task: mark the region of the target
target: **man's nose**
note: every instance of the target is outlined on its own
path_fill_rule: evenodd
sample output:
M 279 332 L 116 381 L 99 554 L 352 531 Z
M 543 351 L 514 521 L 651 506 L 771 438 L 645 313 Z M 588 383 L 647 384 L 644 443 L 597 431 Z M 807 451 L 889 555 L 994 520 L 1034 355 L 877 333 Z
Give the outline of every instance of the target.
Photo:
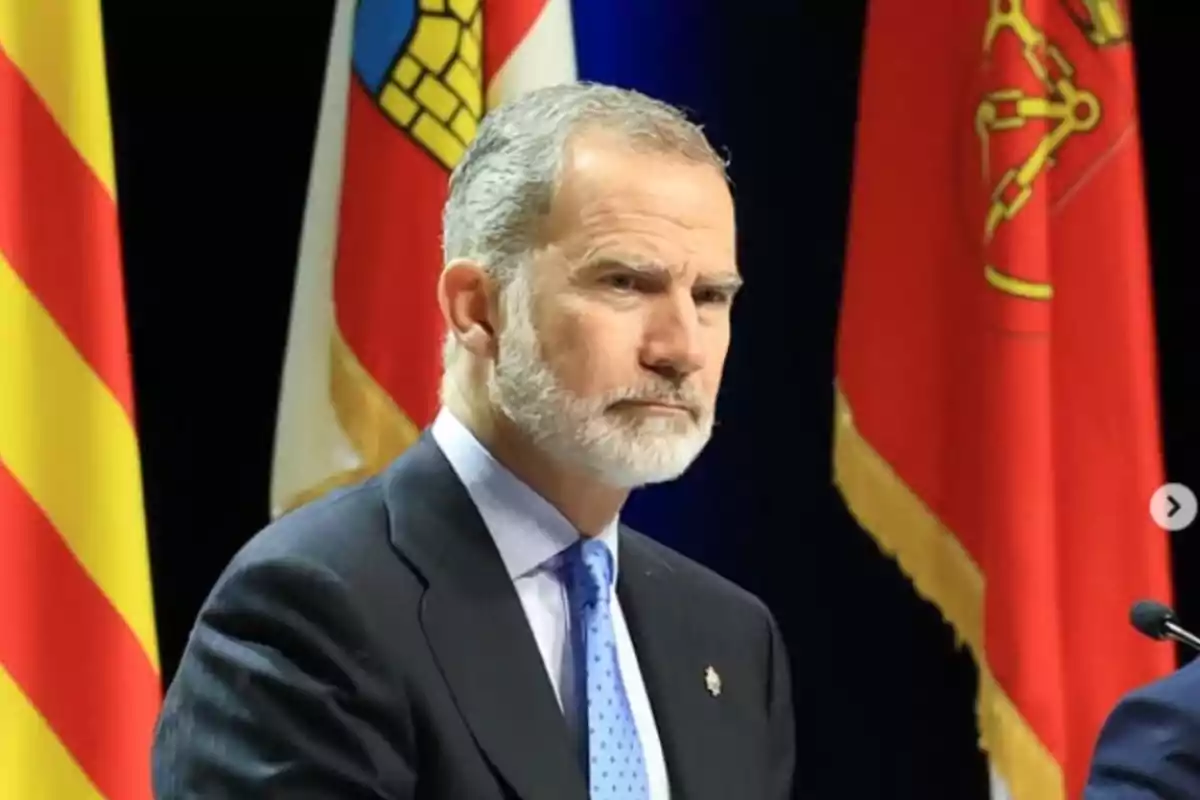
M 689 295 L 663 297 L 653 310 L 647 327 L 642 360 L 645 367 L 674 382 L 678 382 L 704 367 L 705 355 L 701 344 L 701 331 L 695 302 Z

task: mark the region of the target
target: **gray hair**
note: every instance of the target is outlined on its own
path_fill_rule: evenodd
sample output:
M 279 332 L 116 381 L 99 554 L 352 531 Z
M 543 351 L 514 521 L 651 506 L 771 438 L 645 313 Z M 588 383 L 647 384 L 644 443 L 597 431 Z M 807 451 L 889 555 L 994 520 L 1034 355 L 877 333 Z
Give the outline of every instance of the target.
M 727 164 L 708 141 L 700 126 L 689 120 L 681 110 L 633 90 L 585 82 L 573 82 L 528 91 L 489 112 L 481 122 L 476 135 L 450 176 L 448 198 L 443 211 L 443 263 L 462 258 L 474 260 L 503 288 L 508 286 L 535 247 L 538 222 L 546 215 L 559 184 L 565 151 L 572 137 L 588 129 L 614 134 L 638 152 L 658 153 L 712 166 L 725 176 Z M 448 369 L 458 344 L 451 334 L 447 337 L 444 355 Z
M 548 210 L 560 178 L 565 148 L 571 138 L 585 129 L 600 129 L 620 136 L 634 149 L 677 156 L 695 162 L 711 164 L 724 174 L 726 163 L 717 155 L 699 126 L 689 120 L 680 110 L 633 90 L 578 81 L 531 90 L 489 112 L 481 122 L 477 134 L 450 176 L 448 199 L 443 212 L 443 254 L 446 262 L 462 257 L 478 261 L 500 281 L 506 283 L 523 255 L 533 247 L 536 223 Z

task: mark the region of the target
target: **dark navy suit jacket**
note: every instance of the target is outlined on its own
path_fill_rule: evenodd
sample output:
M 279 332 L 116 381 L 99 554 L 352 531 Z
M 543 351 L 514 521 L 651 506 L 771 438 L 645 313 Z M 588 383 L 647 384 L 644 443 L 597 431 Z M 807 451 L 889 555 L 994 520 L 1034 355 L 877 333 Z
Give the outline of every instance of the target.
M 1095 751 L 1084 800 L 1194 800 L 1200 797 L 1200 658 L 1168 676 L 1125 695 L 1106 721 Z
M 587 800 L 582 767 L 512 582 L 477 509 L 428 433 L 379 477 L 299 509 L 255 536 L 229 565 L 204 605 L 165 700 L 152 752 L 154 795 L 161 800 L 287 797 L 308 800 Z M 628 528 L 621 528 L 619 591 L 659 727 L 674 797 L 684 800 L 784 800 L 791 797 L 794 744 L 790 675 L 785 646 L 772 616 L 761 602 L 716 574 Z M 722 690 L 710 693 L 704 678 L 709 665 L 720 671 Z

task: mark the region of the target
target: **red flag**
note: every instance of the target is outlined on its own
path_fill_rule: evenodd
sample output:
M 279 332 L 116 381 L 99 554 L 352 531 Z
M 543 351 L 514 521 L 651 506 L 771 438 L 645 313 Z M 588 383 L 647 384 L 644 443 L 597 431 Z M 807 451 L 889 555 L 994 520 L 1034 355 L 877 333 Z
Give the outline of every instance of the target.
M 950 622 L 980 665 L 979 726 L 997 784 L 1014 799 L 1079 796 L 1099 726 L 1122 692 L 1172 669 L 1171 649 L 1141 640 L 1126 621 L 1134 600 L 1169 595 L 1168 539 L 1148 515 L 1151 495 L 1162 482 L 1152 316 L 1132 51 L 1124 11 L 1110 0 L 933 0 L 918 11 L 902 0 L 874 0 L 870 7 L 863 64 L 851 224 L 837 357 L 838 393 L 835 469 L 838 484 L 852 512 Z
M 449 172 L 460 159 L 486 109 L 530 89 L 575 78 L 570 0 L 337 0 L 298 268 L 277 428 L 271 492 L 272 512 L 278 514 L 332 488 L 377 472 L 410 445 L 438 409 L 443 333 L 435 289 L 441 270 L 441 212 L 447 193 Z

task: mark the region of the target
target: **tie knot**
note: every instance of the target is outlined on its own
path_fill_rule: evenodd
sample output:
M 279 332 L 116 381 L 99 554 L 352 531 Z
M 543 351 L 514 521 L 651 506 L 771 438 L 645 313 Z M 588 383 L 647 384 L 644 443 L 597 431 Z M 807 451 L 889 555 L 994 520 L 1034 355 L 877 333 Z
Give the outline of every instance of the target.
M 586 604 L 598 602 L 608 603 L 613 574 L 613 565 L 612 554 L 605 543 L 597 539 L 589 539 L 584 538 L 570 547 L 565 554 L 569 586 L 579 602 Z

